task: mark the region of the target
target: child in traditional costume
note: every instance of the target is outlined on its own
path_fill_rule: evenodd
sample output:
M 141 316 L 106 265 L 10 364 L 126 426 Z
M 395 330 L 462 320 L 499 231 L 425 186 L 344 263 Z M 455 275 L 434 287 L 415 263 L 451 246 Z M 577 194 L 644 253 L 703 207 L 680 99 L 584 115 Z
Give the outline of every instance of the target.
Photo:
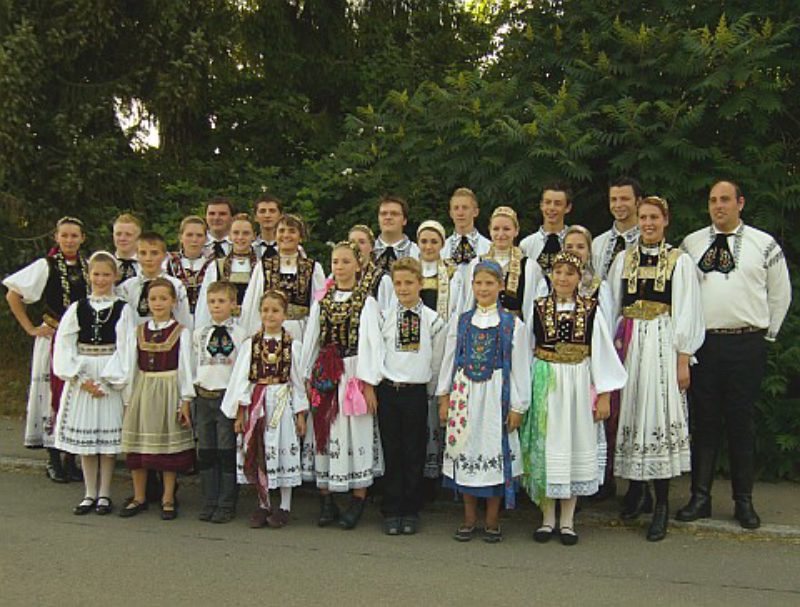
M 244 481 L 255 486 L 258 498 L 257 506 L 250 518 L 250 526 L 255 529 L 267 525 L 273 529 L 288 525 L 291 508 L 292 488 L 301 485 L 301 440 L 306 432 L 306 417 L 308 406 L 301 365 L 301 343 L 293 338 L 284 325 L 289 304 L 287 296 L 282 291 L 271 289 L 262 296 L 260 304 L 262 327 L 255 335 L 245 341 L 233 372 L 230 385 L 223 403 L 223 412 L 235 421 L 236 433 L 243 435 L 242 469 Z M 280 506 L 272 507 L 268 491 L 275 489 L 280 490 Z
M 625 519 L 633 519 L 653 507 L 646 482 L 653 480 L 656 497 L 654 514 L 646 536 L 649 541 L 660 541 L 667 533 L 669 480 L 690 470 L 690 450 L 686 391 L 690 381 L 689 366 L 691 358 L 704 341 L 705 328 L 696 267 L 689 255 L 665 243 L 664 234 L 670 218 L 667 202 L 660 197 L 645 197 L 639 205 L 638 213 L 641 236 L 639 244 L 616 257 L 609 275 L 615 303 L 622 313 L 621 348 L 628 379 L 622 391 L 616 450 L 615 475 L 630 480 L 634 488 L 622 514 Z
M 609 393 L 622 387 L 627 375 L 615 352 L 612 337 L 603 319 L 598 316 L 598 300 L 580 294 L 579 287 L 585 262 L 571 252 L 561 251 L 554 257 L 551 276 L 552 294 L 536 300 L 533 321 L 534 362 L 531 406 L 526 415 L 520 433 L 524 469 L 523 486 L 543 513 L 542 526 L 534 532 L 534 540 L 547 542 L 556 532 L 556 500 L 560 503 L 559 532 L 563 545 L 574 545 L 578 540 L 573 520 L 577 497 L 595 494 L 603 481 L 606 457 L 603 424 L 609 413 Z
M 195 395 L 191 364 L 191 331 L 174 320 L 172 312 L 178 298 L 174 284 L 162 276 L 151 281 L 148 290 L 148 303 L 151 319 L 136 328 L 137 350 L 132 392 L 127 404 L 122 433 L 122 450 L 127 454 L 126 463 L 132 474 L 134 493 L 119 514 L 123 517 L 132 517 L 147 509 L 146 490 L 148 470 L 162 471 L 163 476 L 163 492 L 161 502 L 161 519 L 172 520 L 178 516 L 174 497 L 177 473 L 188 471 L 193 467 L 195 456 L 189 406 Z
M 232 377 L 232 373 L 247 334 L 231 315 L 236 303 L 236 288 L 230 283 L 221 281 L 210 284 L 206 290 L 207 304 L 211 317 L 211 324 L 198 326 L 193 333 L 193 365 L 196 396 L 192 415 L 197 439 L 198 458 L 197 462 L 204 502 L 198 518 L 202 521 L 217 523 L 227 523 L 234 519 L 238 490 L 236 470 L 236 435 L 233 422 L 223 411 L 221 407 Z
M 114 286 L 118 273 L 117 261 L 110 253 L 98 252 L 89 259 L 89 272 L 92 294 L 71 304 L 62 318 L 56 335 L 53 359 L 53 371 L 65 384 L 56 421 L 55 446 L 62 451 L 80 456 L 85 486 L 85 497 L 74 509 L 75 515 L 84 515 L 94 509 L 99 514 L 109 514 L 112 509 L 110 490 L 116 454 L 120 453 L 123 410 L 122 391 L 130 381 L 134 331 L 133 312 L 124 300 L 114 295 Z
M 6 297 L 12 313 L 23 329 L 35 338 L 31 370 L 24 443 L 29 448 L 48 448 L 49 458 L 46 471 L 49 480 L 60 483 L 83 480 L 72 455 L 67 455 L 62 466 L 61 453 L 54 446 L 54 425 L 64 384 L 52 370 L 53 337 L 63 314 L 72 303 L 88 296 L 88 264 L 80 249 L 85 237 L 83 222 L 77 218 L 65 217 L 57 222 L 55 232 L 56 245 L 48 254 L 4 279 L 3 283 L 8 289 Z M 42 325 L 34 326 L 26 311 L 26 305 L 41 301 L 45 304 Z
M 295 215 L 286 214 L 279 221 L 277 225 L 278 256 L 262 257 L 258 267 L 252 274 L 242 306 L 242 322 L 250 336 L 262 327 L 259 312 L 259 302 L 266 291 L 276 289 L 282 291 L 288 298 L 287 318 L 284 326 L 294 338 L 300 341 L 304 332 L 314 294 L 321 291 L 325 284 L 325 274 L 319 263 L 301 254 L 300 245 L 308 236 L 306 226 L 302 219 Z
M 363 282 L 368 291 L 376 300 L 381 310 L 387 310 L 396 304 L 396 300 L 390 275 L 372 261 L 372 253 L 375 243 L 375 235 L 367 225 L 357 224 L 352 227 L 348 234 L 348 240 L 357 245 L 361 256 L 361 267 L 357 275 L 359 282 Z
M 335 245 L 332 255 L 332 269 L 335 282 L 321 299 L 313 304 L 304 339 L 302 362 L 303 376 L 310 381 L 311 420 L 303 448 L 303 473 L 306 480 L 315 480 L 320 492 L 321 507 L 318 525 L 327 526 L 337 520 L 343 529 L 353 529 L 364 511 L 367 489 L 384 470 L 376 417 L 376 398 L 372 386 L 364 381 L 376 377 L 380 344 L 379 310 L 376 302 L 357 279 L 357 272 L 361 266 L 357 246 L 346 240 Z M 332 493 L 352 491 L 350 506 L 340 518 Z
M 483 540 L 490 543 L 502 541 L 503 537 L 499 522 L 499 510 L 503 497 L 507 508 L 515 507 L 516 479 L 523 473 L 517 429 L 530 403 L 530 360 L 529 339 L 524 325 L 516 316 L 497 304 L 504 282 L 503 269 L 492 260 L 484 260 L 476 264 L 472 273 L 472 290 L 478 303 L 474 308 L 451 320 L 437 391 L 440 396 L 440 419 L 445 426 L 444 485 L 464 495 L 464 521 L 453 537 L 459 541 L 469 541 L 474 537 L 477 523 L 477 498 L 486 498 L 486 517 Z

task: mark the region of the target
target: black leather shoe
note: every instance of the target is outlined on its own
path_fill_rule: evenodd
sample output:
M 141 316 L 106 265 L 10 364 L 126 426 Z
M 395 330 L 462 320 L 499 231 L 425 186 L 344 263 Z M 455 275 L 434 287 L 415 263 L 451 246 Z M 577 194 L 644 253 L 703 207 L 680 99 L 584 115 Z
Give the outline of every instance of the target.
M 637 519 L 643 513 L 648 514 L 653 512 L 653 499 L 648 485 L 642 482 L 641 489 L 633 492 L 629 492 L 629 499 L 622 511 L 619 516 L 624 520 L 629 521 Z
M 699 519 L 711 517 L 711 497 L 699 494 L 693 494 L 687 505 L 677 511 L 675 519 L 684 522 L 691 522 Z
M 349 507 L 339 519 L 339 526 L 344 529 L 349 530 L 354 529 L 358 523 L 362 515 L 366 505 L 366 499 L 353 496 L 352 495 Z
M 666 537 L 668 524 L 668 506 L 665 504 L 657 504 L 655 507 L 652 519 L 646 535 L 648 541 L 654 542 L 662 540 Z
M 109 497 L 101 496 L 97 499 L 95 511 L 99 515 L 106 515 L 110 514 L 113 510 L 113 502 Z
M 66 474 L 70 482 L 83 482 L 83 474 L 81 470 L 77 465 L 76 458 L 73 454 L 67 454 L 64 459 Z
M 84 515 L 89 513 L 95 506 L 96 502 L 94 498 L 89 497 L 85 497 L 73 510 L 74 515 Z
M 129 518 L 137 515 L 142 512 L 146 511 L 148 508 L 148 502 L 139 502 L 132 497 L 127 499 L 123 508 L 119 512 L 119 516 L 123 518 Z
M 740 497 L 735 500 L 735 506 L 734 517 L 740 524 L 743 529 L 756 529 L 760 527 L 761 523 L 760 518 L 754 509 L 751 498 L 749 497 Z
M 69 481 L 63 470 L 63 468 L 59 465 L 58 467 L 54 466 L 50 463 L 46 463 L 46 476 L 53 482 L 61 484 L 70 482 Z
M 327 526 L 339 519 L 340 514 L 338 506 L 334 502 L 332 494 L 320 495 L 320 513 L 318 521 L 318 525 L 321 527 Z
M 616 496 L 616 484 L 614 480 L 606 481 L 598 490 L 594 495 L 590 496 L 590 500 L 593 502 L 600 502 Z

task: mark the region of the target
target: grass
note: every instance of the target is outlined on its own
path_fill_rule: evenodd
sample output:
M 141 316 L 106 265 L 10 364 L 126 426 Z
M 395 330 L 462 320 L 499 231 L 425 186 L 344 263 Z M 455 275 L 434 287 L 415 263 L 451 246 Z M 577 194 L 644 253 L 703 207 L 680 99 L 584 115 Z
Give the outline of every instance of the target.
M 25 413 L 30 373 L 30 362 L 33 345 L 33 338 L 29 337 L 18 325 L 6 305 L 0 304 L 0 360 L 0 415 L 7 416 L 19 416 Z M 38 318 L 38 314 L 32 310 L 32 318 Z

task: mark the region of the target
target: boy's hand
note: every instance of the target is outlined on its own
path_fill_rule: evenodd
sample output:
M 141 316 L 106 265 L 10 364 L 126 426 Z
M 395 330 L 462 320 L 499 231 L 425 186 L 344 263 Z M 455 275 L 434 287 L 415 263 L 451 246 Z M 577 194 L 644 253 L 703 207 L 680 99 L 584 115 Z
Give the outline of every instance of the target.
M 438 397 L 439 401 L 439 420 L 441 425 L 445 425 L 447 421 L 449 406 L 450 397 L 449 394 L 445 394 Z
M 523 418 L 523 414 L 513 411 L 509 411 L 507 419 L 507 431 L 510 433 L 518 429 L 522 422 Z
M 595 410 L 593 416 L 595 421 L 604 421 L 610 417 L 610 394 L 609 392 L 598 395 L 595 405 Z
M 690 385 L 690 375 L 689 364 L 690 356 L 681 352 L 678 356 L 677 377 L 679 389 L 682 391 L 686 391 Z
M 374 388 L 371 384 L 365 383 L 363 385 L 363 393 L 367 406 L 368 413 L 373 414 L 373 415 L 377 413 L 378 403 Z
M 234 432 L 237 434 L 244 434 L 245 429 L 244 416 L 245 412 L 245 408 L 241 403 L 237 411 L 236 418 L 234 424 Z
M 191 427 L 190 402 L 185 400 L 181 402 L 181 405 L 179 413 L 179 419 L 180 423 L 183 427 L 187 428 Z
M 304 438 L 306 434 L 307 427 L 306 412 L 301 412 L 303 413 L 298 413 L 295 417 L 296 432 L 298 437 Z

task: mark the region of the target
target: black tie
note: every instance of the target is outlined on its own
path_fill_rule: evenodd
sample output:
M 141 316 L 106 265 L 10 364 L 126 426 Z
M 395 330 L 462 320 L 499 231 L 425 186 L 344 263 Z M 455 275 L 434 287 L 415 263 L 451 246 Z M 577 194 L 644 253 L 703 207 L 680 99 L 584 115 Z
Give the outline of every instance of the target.
M 477 255 L 467 236 L 462 236 L 452 256 L 453 261 L 458 265 L 468 263 Z
M 120 259 L 120 273 L 119 280 L 117 284 L 119 284 L 130 278 L 136 276 L 136 261 L 132 259 Z
M 552 262 L 556 255 L 561 249 L 561 243 L 557 233 L 552 233 L 547 235 L 547 239 L 544 247 L 537 260 L 539 264 L 545 272 L 549 272 L 552 267 Z
M 211 356 L 222 355 L 228 357 L 234 349 L 233 341 L 227 328 L 224 326 L 215 325 L 210 337 L 207 347 L 207 350 Z
M 262 244 L 263 251 L 262 253 L 262 257 L 267 259 L 272 258 L 278 255 L 277 247 L 275 243 L 267 243 L 265 240 Z
M 624 237 L 620 235 L 618 235 L 615 240 L 614 247 L 612 253 L 612 259 L 614 259 L 620 252 L 624 251 L 626 247 L 626 243 Z
M 150 315 L 150 310 L 148 300 L 148 294 L 150 285 L 150 281 L 145 281 L 142 288 L 137 306 L 137 311 L 140 317 L 146 317 Z
M 727 274 L 735 269 L 735 261 L 728 245 L 727 238 L 733 234 L 718 233 L 712 243 L 700 259 L 698 266 L 702 272 L 706 273 L 717 271 L 723 274 Z
M 226 254 L 224 246 L 224 240 L 215 240 L 213 244 L 213 253 L 215 258 L 220 258 L 225 257 Z
M 395 250 L 393 246 L 387 246 L 381 254 L 375 264 L 384 271 L 389 272 L 394 262 L 397 258 Z

